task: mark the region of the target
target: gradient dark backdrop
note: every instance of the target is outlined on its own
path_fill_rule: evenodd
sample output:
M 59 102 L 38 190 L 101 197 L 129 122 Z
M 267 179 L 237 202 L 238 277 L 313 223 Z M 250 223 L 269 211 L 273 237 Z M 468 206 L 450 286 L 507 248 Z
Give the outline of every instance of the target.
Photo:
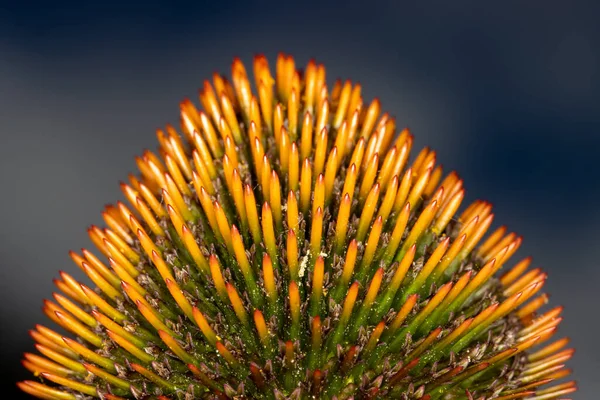
M 599 298 L 600 268 L 600 213 L 597 208 L 600 140 L 600 39 L 598 2 L 535 1 L 507 2 L 494 6 L 479 1 L 431 2 L 422 6 L 391 0 L 383 1 L 304 2 L 296 6 L 282 2 L 260 1 L 229 4 L 195 2 L 193 6 L 161 4 L 127 5 L 123 2 L 105 1 L 99 7 L 59 1 L 51 5 L 25 4 L 0 6 L 0 297 L 3 392 L 13 390 L 15 380 L 30 376 L 19 364 L 20 354 L 34 348 L 26 331 L 43 319 L 40 302 L 53 292 L 52 279 L 60 268 L 82 277 L 66 251 L 90 245 L 85 232 L 87 225 L 101 223 L 100 212 L 104 204 L 122 198 L 117 182 L 136 168 L 132 158 L 146 148 L 155 148 L 154 129 L 178 118 L 178 103 L 185 95 L 196 99 L 196 90 L 214 70 L 227 71 L 235 54 L 247 61 L 257 52 L 263 52 L 273 61 L 278 50 L 294 54 L 303 65 L 311 56 L 326 64 L 329 79 L 348 78 L 361 82 L 367 99 L 377 95 L 402 125 L 410 126 L 416 138 L 416 149 L 431 144 L 448 170 L 457 169 L 466 182 L 468 200 L 484 198 L 494 202 L 497 220 L 526 237 L 519 255 L 534 255 L 534 262 L 549 271 L 547 286 L 554 304 L 566 305 L 561 333 L 570 336 L 578 351 L 570 363 L 581 386 L 574 399 L 597 399 L 600 392 Z M 12 393 L 1 398 L 21 398 Z

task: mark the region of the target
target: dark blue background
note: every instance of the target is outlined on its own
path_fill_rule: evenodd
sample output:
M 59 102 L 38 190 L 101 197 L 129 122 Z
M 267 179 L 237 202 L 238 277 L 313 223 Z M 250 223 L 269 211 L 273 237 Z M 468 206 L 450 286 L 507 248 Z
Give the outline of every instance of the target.
M 101 223 L 100 212 L 104 204 L 121 198 L 117 183 L 135 168 L 133 156 L 155 146 L 154 129 L 178 119 L 178 101 L 185 96 L 196 97 L 196 90 L 214 70 L 228 72 L 233 55 L 249 61 L 254 53 L 263 52 L 273 61 L 278 51 L 292 53 L 302 65 L 312 56 L 327 65 L 328 79 L 350 78 L 363 84 L 365 98 L 379 97 L 401 124 L 410 126 L 416 137 L 416 149 L 428 144 L 435 148 L 447 171 L 456 169 L 465 180 L 468 199 L 484 198 L 495 203 L 496 221 L 526 237 L 519 256 L 534 255 L 534 263 L 550 272 L 547 287 L 553 303 L 566 305 L 562 333 L 570 336 L 579 351 L 570 363 L 582 388 L 572 398 L 593 400 L 600 392 L 599 300 L 600 266 L 600 213 L 597 209 L 600 133 L 600 2 L 589 1 L 506 1 L 502 2 L 454 1 L 405 2 L 397 1 L 304 1 L 296 3 L 265 1 L 230 3 L 196 1 L 192 4 L 104 2 L 89 5 L 78 2 L 18 2 L 0 5 L 0 296 L 3 390 L 11 392 L 15 380 L 30 376 L 19 364 L 20 353 L 34 349 L 26 330 L 42 319 L 41 300 L 53 292 L 52 279 L 61 268 L 81 277 L 66 251 L 90 245 L 84 230 L 91 223 Z

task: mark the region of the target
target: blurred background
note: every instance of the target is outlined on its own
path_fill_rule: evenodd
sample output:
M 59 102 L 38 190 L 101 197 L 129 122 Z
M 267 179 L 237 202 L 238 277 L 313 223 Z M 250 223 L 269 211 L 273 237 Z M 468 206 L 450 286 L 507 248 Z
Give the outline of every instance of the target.
M 136 168 L 132 158 L 146 148 L 156 148 L 155 129 L 178 121 L 178 101 L 187 96 L 197 101 L 197 90 L 213 71 L 229 72 L 232 57 L 239 56 L 248 63 L 256 52 L 268 55 L 272 66 L 279 50 L 293 54 L 302 66 L 312 57 L 325 64 L 329 83 L 336 78 L 350 78 L 361 83 L 366 100 L 379 96 L 384 108 L 396 116 L 399 126 L 408 125 L 416 137 L 416 151 L 427 144 L 436 149 L 446 171 L 457 170 L 465 180 L 468 200 L 483 198 L 495 203 L 496 220 L 525 237 L 519 256 L 531 255 L 549 274 L 547 287 L 552 303 L 566 306 L 561 333 L 569 336 L 578 350 L 570 364 L 581 389 L 572 398 L 597 399 L 600 392 L 600 296 L 600 212 L 597 205 L 600 192 L 598 159 L 600 150 L 600 2 L 570 1 L 437 2 L 363 1 L 332 2 L 305 0 L 297 5 L 265 0 L 228 3 L 195 1 L 192 5 L 145 2 L 128 6 L 127 1 L 68 2 L 58 0 L 44 5 L 24 1 L 0 5 L 0 325 L 2 384 L 2 398 L 23 398 L 13 390 L 15 381 L 30 377 L 20 363 L 21 353 L 34 350 L 28 331 L 37 322 L 46 320 L 41 311 L 42 298 L 50 298 L 59 269 L 81 277 L 67 250 L 91 246 L 85 231 L 90 224 L 102 224 L 100 212 L 105 204 L 123 198 L 117 183 Z

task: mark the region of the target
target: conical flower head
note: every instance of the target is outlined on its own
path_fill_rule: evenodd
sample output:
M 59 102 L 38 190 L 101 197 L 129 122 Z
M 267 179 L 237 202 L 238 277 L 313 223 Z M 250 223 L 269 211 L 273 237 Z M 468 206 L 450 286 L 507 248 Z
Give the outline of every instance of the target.
M 312 61 L 300 72 L 291 56 L 279 55 L 273 75 L 265 56 L 254 57 L 253 80 L 239 59 L 233 61 L 231 80 L 216 73 L 200 90 L 201 109 L 188 99 L 180 104 L 181 134 L 172 126 L 157 131 L 159 149 L 135 158 L 140 173 L 121 185 L 126 201 L 105 207 L 105 228 L 92 226 L 88 232 L 98 252 L 71 253 L 71 257 L 90 279 L 82 284 L 63 271 L 55 282 L 59 291 L 43 304 L 46 315 L 70 335 L 39 324 L 31 332 L 40 354 L 25 353 L 23 365 L 41 379 L 19 382 L 20 389 L 41 399 L 201 399 L 378 399 L 556 399 L 575 390 L 574 382 L 550 383 L 570 374 L 563 366 L 574 351 L 565 349 L 568 339 L 554 339 L 562 308 L 545 309 L 548 298 L 542 291 L 547 274 L 530 266 L 531 259 L 516 261 L 512 257 L 521 244 L 521 238 L 501 227 L 491 232 L 492 205 L 482 200 L 463 207 L 463 182 L 455 172 L 444 175 L 433 150 L 426 148 L 410 158 L 413 136 L 407 129 L 399 130 L 393 116 L 382 112 L 379 101 L 364 102 L 359 84 L 337 81 L 332 88 L 327 87 L 324 67 Z

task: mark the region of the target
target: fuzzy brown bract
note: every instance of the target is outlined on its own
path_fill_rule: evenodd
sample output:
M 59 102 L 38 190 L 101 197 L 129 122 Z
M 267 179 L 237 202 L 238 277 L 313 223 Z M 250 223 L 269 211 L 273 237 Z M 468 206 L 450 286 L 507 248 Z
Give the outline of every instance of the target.
M 382 112 L 379 101 L 363 102 L 360 84 L 338 81 L 329 89 L 323 66 L 312 61 L 300 72 L 291 56 L 279 55 L 273 77 L 265 56 L 254 57 L 252 81 L 240 60 L 233 61 L 231 81 L 216 73 L 200 92 L 201 111 L 189 99 L 181 102 L 181 133 L 171 126 L 157 132 L 159 149 L 136 158 L 139 173 L 120 185 L 128 202 L 107 206 L 103 214 L 106 228 L 92 226 L 88 232 L 98 251 L 70 254 L 92 283 L 79 283 L 64 271 L 55 282 L 60 291 L 44 303 L 44 313 L 69 335 L 38 324 L 31 333 L 40 354 L 26 353 L 22 364 L 41 379 L 17 383 L 22 390 L 41 399 L 69 400 L 93 398 L 108 399 L 384 399 L 557 399 L 576 390 L 574 382 L 556 382 L 571 373 L 563 366 L 573 353 L 566 339 L 554 339 L 562 308 L 546 308 L 548 297 L 542 291 L 547 275 L 527 259 L 513 261 L 522 239 L 502 226 L 492 231 L 492 205 L 482 200 L 461 208 L 465 192 L 462 181 L 454 171 L 445 176 L 433 150 L 426 148 L 410 159 L 413 136 L 406 128 L 398 131 L 394 117 Z

